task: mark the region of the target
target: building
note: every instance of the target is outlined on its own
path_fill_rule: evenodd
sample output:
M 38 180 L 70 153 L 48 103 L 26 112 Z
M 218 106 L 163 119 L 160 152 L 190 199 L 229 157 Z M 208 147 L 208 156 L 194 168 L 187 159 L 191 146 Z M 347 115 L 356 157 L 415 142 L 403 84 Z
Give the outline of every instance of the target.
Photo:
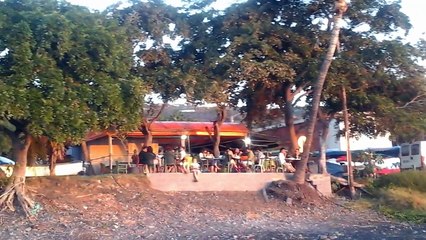
M 151 130 L 153 137 L 153 141 L 152 146 L 157 153 L 162 148 L 184 146 L 193 153 L 197 153 L 203 148 L 212 148 L 213 122 L 194 122 L 172 121 L 158 121 L 152 123 Z M 95 168 L 99 168 L 100 163 L 110 166 L 117 161 L 129 161 L 134 150 L 140 153 L 144 140 L 144 135 L 139 131 L 125 133 L 122 137 L 107 132 L 91 133 L 86 137 L 86 141 L 89 160 Z M 231 123 L 225 122 L 221 128 L 221 148 L 232 147 L 239 147 L 244 146 L 244 140 L 248 135 L 248 130 L 243 124 Z

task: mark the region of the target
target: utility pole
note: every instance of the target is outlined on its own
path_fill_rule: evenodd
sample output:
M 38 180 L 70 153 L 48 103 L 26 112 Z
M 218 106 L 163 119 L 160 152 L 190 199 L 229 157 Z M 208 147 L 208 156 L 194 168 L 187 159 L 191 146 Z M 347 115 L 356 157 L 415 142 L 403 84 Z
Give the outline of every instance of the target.
M 350 140 L 349 119 L 349 115 L 347 107 L 347 101 L 346 90 L 344 86 L 342 84 L 341 90 L 343 106 L 344 123 L 345 131 L 345 136 L 347 148 L 346 149 L 347 166 L 348 174 L 348 181 L 350 193 L 350 196 L 353 200 L 355 197 L 355 191 L 354 184 L 353 171 L 351 155 L 350 144 Z

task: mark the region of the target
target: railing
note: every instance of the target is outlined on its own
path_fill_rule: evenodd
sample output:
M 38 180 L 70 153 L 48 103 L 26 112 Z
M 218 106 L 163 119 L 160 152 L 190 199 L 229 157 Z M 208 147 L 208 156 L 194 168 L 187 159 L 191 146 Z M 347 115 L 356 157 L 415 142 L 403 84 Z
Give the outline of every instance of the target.
M 101 173 L 101 166 L 108 167 L 110 172 L 112 172 L 113 168 L 113 165 L 115 165 L 115 162 L 119 161 L 120 162 L 126 162 L 131 163 L 131 156 L 130 154 L 126 154 L 124 155 L 108 155 L 90 159 L 89 161 L 92 166 L 92 167 L 96 174 L 97 173 Z

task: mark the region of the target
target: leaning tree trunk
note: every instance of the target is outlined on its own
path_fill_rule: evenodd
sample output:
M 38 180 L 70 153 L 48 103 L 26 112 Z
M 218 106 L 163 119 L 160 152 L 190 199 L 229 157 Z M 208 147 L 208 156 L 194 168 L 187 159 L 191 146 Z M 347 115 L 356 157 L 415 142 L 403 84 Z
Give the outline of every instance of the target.
M 319 137 L 320 147 L 320 157 L 318 160 L 318 170 L 320 174 L 327 174 L 326 161 L 327 140 L 327 139 L 329 131 L 329 125 L 330 121 L 325 119 L 321 119 L 320 122 L 321 129 L 321 133 Z
M 140 130 L 144 136 L 144 146 L 151 146 L 153 141 L 153 137 L 152 133 L 150 129 L 150 124 L 145 124 L 141 126 Z
M 347 10 L 347 6 L 345 0 L 335 1 L 336 16 L 335 14 L 334 19 L 334 24 L 331 36 L 329 45 L 326 56 L 322 63 L 317 81 L 314 87 L 313 95 L 312 108 L 310 113 L 307 132 L 306 137 L 306 141 L 304 145 L 304 150 L 302 154 L 302 158 L 299 162 L 293 179 L 296 183 L 302 184 L 305 182 L 306 172 L 306 166 L 309 159 L 309 155 L 312 143 L 315 126 L 319 109 L 320 101 L 324 83 L 325 83 L 326 77 L 339 41 L 340 23 L 343 16 L 343 13 Z M 340 6 L 337 4 L 344 4 L 344 6 Z
M 161 107 L 158 111 L 156 115 L 150 119 L 147 119 L 147 117 L 144 117 L 142 120 L 141 127 L 140 125 L 139 129 L 142 133 L 144 136 L 144 146 L 151 146 L 153 141 L 153 136 L 151 130 L 151 124 L 158 119 L 165 108 L 167 104 L 168 103 L 163 103 Z
M 216 121 L 213 122 L 214 137 L 213 138 L 213 153 L 214 157 L 218 158 L 220 155 L 220 140 L 221 142 L 220 133 L 220 129 L 225 119 L 225 107 L 219 107 L 217 116 L 218 116 Z
M 27 162 L 27 156 L 29 147 L 32 139 L 30 135 L 25 135 L 24 139 L 20 138 L 19 133 L 13 133 L 11 137 L 13 145 L 13 152 L 16 163 L 14 167 L 13 173 L 9 182 L 4 191 L 0 197 L 0 207 L 6 207 L 15 212 L 14 202 L 16 198 L 17 203 L 21 206 L 27 216 L 30 216 L 35 203 L 27 196 L 25 186 L 25 177 Z

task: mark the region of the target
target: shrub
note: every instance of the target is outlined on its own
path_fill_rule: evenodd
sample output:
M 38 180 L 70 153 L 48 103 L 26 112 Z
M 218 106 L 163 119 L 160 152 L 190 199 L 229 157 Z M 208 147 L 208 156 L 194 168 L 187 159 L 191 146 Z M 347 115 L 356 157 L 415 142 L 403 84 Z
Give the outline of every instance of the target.
M 426 223 L 426 172 L 416 171 L 406 171 L 400 173 L 383 176 L 377 179 L 370 185 L 370 189 L 368 189 L 374 193 L 375 198 L 371 199 L 381 212 L 387 215 L 401 220 L 422 223 Z
M 374 181 L 372 185 L 374 189 L 391 188 L 406 188 L 412 190 L 418 191 L 419 192 L 426 193 L 426 172 L 420 171 L 405 171 L 400 173 L 383 176 Z

